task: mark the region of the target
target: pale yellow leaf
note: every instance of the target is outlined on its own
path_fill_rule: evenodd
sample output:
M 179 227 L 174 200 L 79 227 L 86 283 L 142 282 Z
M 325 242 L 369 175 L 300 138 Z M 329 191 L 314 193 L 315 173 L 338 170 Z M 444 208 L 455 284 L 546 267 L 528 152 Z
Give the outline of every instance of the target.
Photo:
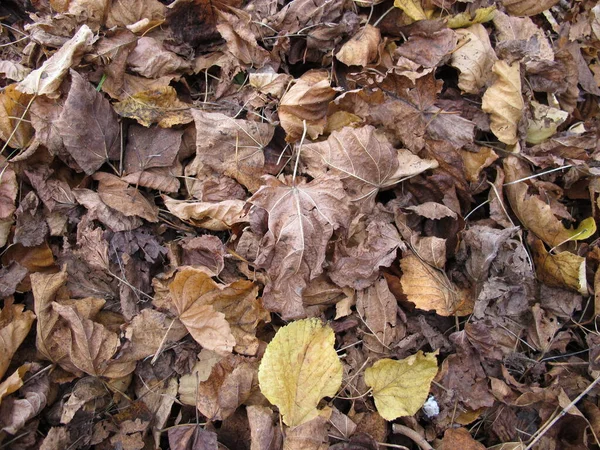
M 365 384 L 371 388 L 377 410 L 383 418 L 390 421 L 403 416 L 412 416 L 422 407 L 428 396 L 431 383 L 438 371 L 436 356 L 437 352 L 424 354 L 421 350 L 418 353 L 402 360 L 383 359 L 378 361 L 371 367 L 365 370 Z
M 270 402 L 278 407 L 286 425 L 294 427 L 318 417 L 317 405 L 322 398 L 335 395 L 341 385 L 343 369 L 334 347 L 335 338 L 333 330 L 318 319 L 313 318 L 296 321 L 280 329 L 268 345 L 260 365 L 258 377 L 261 391 Z
M 588 294 L 586 275 L 586 260 L 582 257 L 566 251 L 554 254 L 548 253 L 542 241 L 538 239 L 534 239 L 533 247 L 533 253 L 537 277 L 542 282 L 548 285 L 572 289 L 584 295 Z
M 517 133 L 518 129 L 518 124 L 521 118 L 524 108 L 524 104 L 521 92 L 521 79 L 519 63 L 514 63 L 510 65 L 502 59 L 494 63 L 492 70 L 496 77 L 494 83 L 488 88 L 483 96 L 482 103 L 482 110 L 490 115 L 490 127 L 495 136 L 503 143 L 512 145 L 517 143 L 518 139 Z
M 466 12 L 460 13 L 448 18 L 447 25 L 450 28 L 454 29 L 466 27 L 476 24 L 484 23 L 492 20 L 496 12 L 496 6 L 488 6 L 490 7 L 478 8 L 474 13 Z
M 565 111 L 549 106 L 541 104 L 535 101 L 531 101 L 532 111 L 532 118 L 529 119 L 529 126 L 528 126 L 526 139 L 528 143 L 535 144 L 541 143 L 556 133 L 558 126 L 562 124 L 567 119 L 569 114 Z
M 394 0 L 394 6 L 402 10 L 407 16 L 416 21 L 429 19 L 428 18 L 418 0 Z
M 495 53 L 491 45 L 487 31 L 480 23 L 467 28 L 457 30 L 456 32 L 460 39 L 457 49 L 453 52 L 450 64 L 459 70 L 459 74 L 458 87 L 464 92 L 472 94 L 478 94 L 481 89 L 490 81 L 492 74 L 492 68 L 497 58 Z

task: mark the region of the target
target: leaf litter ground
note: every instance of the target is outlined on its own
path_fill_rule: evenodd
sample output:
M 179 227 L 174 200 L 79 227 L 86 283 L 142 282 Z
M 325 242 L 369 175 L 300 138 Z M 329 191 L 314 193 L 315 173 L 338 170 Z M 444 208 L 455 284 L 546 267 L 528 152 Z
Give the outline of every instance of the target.
M 600 7 L 592 1 L 320 0 L 267 1 L 151 0 L 6 0 L 0 6 L 0 448 L 13 449 L 355 449 L 587 449 L 600 447 L 600 339 L 596 319 L 600 311 L 599 183 Z

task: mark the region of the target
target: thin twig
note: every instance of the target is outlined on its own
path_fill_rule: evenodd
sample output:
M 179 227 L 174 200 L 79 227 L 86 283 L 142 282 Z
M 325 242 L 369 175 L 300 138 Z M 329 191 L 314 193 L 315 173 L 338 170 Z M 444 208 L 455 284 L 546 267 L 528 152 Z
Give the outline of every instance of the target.
M 415 443 L 423 450 L 434 450 L 432 446 L 426 441 L 424 437 L 419 434 L 419 433 L 408 427 L 400 424 L 393 424 L 392 429 L 393 433 L 397 434 L 401 434 L 409 438 Z

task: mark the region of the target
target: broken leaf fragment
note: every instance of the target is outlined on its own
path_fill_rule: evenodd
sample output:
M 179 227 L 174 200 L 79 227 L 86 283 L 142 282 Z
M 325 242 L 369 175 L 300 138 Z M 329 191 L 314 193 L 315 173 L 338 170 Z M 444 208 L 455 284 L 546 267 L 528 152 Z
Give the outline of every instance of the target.
M 320 320 L 312 318 L 296 321 L 280 329 L 267 347 L 259 368 L 258 378 L 261 391 L 270 402 L 278 407 L 286 426 L 295 427 L 317 417 L 319 413 L 317 406 L 321 398 L 335 395 L 341 386 L 343 369 L 334 347 L 335 336 L 331 327 L 322 324 Z
M 365 384 L 371 388 L 377 410 L 384 419 L 390 421 L 403 416 L 412 416 L 422 407 L 428 396 L 431 383 L 437 373 L 438 368 L 436 357 L 437 352 L 431 353 L 424 353 L 420 350 L 418 353 L 402 360 L 383 359 L 378 361 L 370 367 L 365 370 Z

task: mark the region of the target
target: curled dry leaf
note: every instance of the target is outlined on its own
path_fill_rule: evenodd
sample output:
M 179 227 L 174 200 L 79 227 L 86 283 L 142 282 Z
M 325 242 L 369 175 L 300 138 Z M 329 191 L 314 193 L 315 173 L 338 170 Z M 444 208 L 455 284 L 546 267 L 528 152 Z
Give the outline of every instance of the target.
M 21 64 L 17 63 L 13 61 L 4 60 L 0 60 L 0 74 L 2 74 L 8 79 L 15 81 L 22 81 L 32 70 Z
M 186 221 L 190 221 L 197 227 L 215 231 L 221 231 L 230 229 L 235 224 L 244 221 L 244 212 L 245 202 L 241 200 L 225 200 L 217 203 L 201 202 L 189 202 L 173 199 L 163 195 L 164 202 L 167 209 L 174 215 L 180 219 Z
M 376 59 L 378 52 L 378 47 L 381 40 L 381 31 L 376 27 L 369 24 L 362 28 L 348 41 L 344 44 L 335 56 L 341 62 L 349 66 L 355 65 L 364 67 Z
M 166 7 L 157 0 L 113 0 L 110 4 L 106 20 L 106 28 L 121 27 L 126 27 L 135 24 L 140 21 L 147 20 L 151 24 L 155 24 L 164 21 Z
M 451 65 L 460 71 L 459 77 L 458 86 L 464 93 L 477 94 L 491 80 L 492 68 L 497 58 L 495 53 L 491 45 L 487 31 L 481 24 L 475 24 L 468 28 L 460 29 L 456 31 L 460 39 L 458 47 L 452 54 Z
M 158 207 L 144 196 L 140 193 L 139 189 L 129 186 L 128 182 L 122 181 L 119 177 L 103 172 L 96 172 L 93 177 L 99 183 L 97 191 L 102 201 L 109 207 L 119 212 L 127 217 L 135 216 L 140 217 L 150 222 L 158 222 Z
M 409 17 L 415 21 L 427 20 L 428 18 L 423 9 L 419 1 L 415 0 L 394 0 L 394 6 L 400 9 Z
M 0 94 L 0 140 L 6 142 L 9 147 L 23 149 L 27 147 L 33 135 L 34 130 L 30 123 L 30 115 L 26 108 L 32 99 L 31 95 L 25 94 L 17 90 L 15 83 L 5 87 Z
M 552 7 L 557 4 L 560 0 L 502 0 L 502 3 L 508 13 L 514 16 L 530 16 L 538 14 Z
M 0 404 L 2 403 L 2 399 L 14 392 L 15 392 L 23 386 L 23 377 L 31 367 L 31 363 L 27 363 L 20 366 L 9 376 L 5 380 L 0 383 Z
M 535 101 L 530 102 L 532 109 L 532 117 L 529 121 L 529 125 L 527 131 L 526 142 L 533 144 L 538 144 L 543 142 L 556 133 L 558 126 L 562 124 L 568 118 L 569 114 L 565 111 L 552 107 L 541 104 Z
M 486 91 L 483 97 L 482 104 L 482 109 L 489 114 L 491 122 L 490 127 L 492 131 L 500 141 L 506 144 L 513 145 L 517 143 L 518 139 L 517 135 L 519 122 L 523 113 L 524 105 L 523 99 L 521 93 L 521 78 L 519 65 L 517 62 L 510 65 L 504 61 L 500 60 L 494 63 L 492 70 L 496 76 L 496 80 L 493 83 Z
M 0 310 L 0 346 L 3 350 L 0 354 L 0 380 L 4 376 L 13 356 L 28 334 L 36 315 L 31 311 L 24 311 L 24 305 L 20 304 L 13 304 L 11 298 L 7 298 L 4 303 L 4 308 Z
M 595 234 L 596 226 L 594 219 L 590 217 L 581 222 L 577 229 L 568 229 L 564 227 L 560 219 L 555 216 L 550 205 L 549 205 L 537 195 L 533 195 L 528 192 L 529 186 L 527 181 L 519 181 L 531 176 L 530 172 L 524 163 L 514 156 L 509 156 L 504 161 L 504 169 L 506 176 L 506 182 L 505 187 L 508 200 L 513 211 L 523 225 L 550 246 L 555 247 L 572 240 L 584 240 Z
M 281 125 L 287 134 L 286 141 L 295 142 L 299 140 L 306 129 L 306 135 L 315 140 L 325 129 L 327 112 L 329 103 L 335 96 L 335 90 L 331 87 L 327 72 L 307 72 L 300 78 L 294 84 L 282 97 L 279 108 L 279 117 Z
M 375 197 L 380 190 L 391 187 L 404 179 L 439 166 L 436 160 L 422 159 L 405 149 L 396 150 L 384 136 L 377 133 L 375 128 L 371 126 L 364 126 L 360 128 L 345 127 L 339 131 L 334 131 L 326 141 L 303 145 L 301 151 L 302 160 L 306 164 L 308 173 L 315 177 L 328 172 L 342 180 L 352 203 L 361 209 L 370 210 L 374 203 Z
M 33 71 L 17 85 L 17 89 L 22 92 L 27 94 L 44 95 L 51 97 L 58 97 L 57 91 L 65 76 L 69 69 L 79 63 L 84 53 L 90 50 L 95 39 L 94 34 L 90 28 L 84 24 L 71 39 L 64 44 L 59 50 L 43 63 L 41 67 Z
M 275 420 L 276 416 L 271 409 L 265 406 L 254 405 L 250 405 L 246 407 L 251 435 L 251 448 L 259 450 L 277 450 L 281 448 L 282 438 L 280 427 L 276 425 Z
M 418 353 L 402 360 L 381 359 L 365 370 L 365 384 L 371 388 L 377 410 L 384 419 L 391 421 L 403 416 L 412 416 L 422 407 L 429 393 L 430 385 L 438 371 L 436 353 L 424 353 L 420 351 Z
M 135 216 L 128 217 L 118 211 L 111 208 L 104 203 L 98 193 L 89 189 L 73 189 L 73 193 L 77 202 L 88 209 L 90 215 L 101 222 L 113 231 L 117 232 L 122 231 L 130 231 L 142 225 L 142 221 L 139 217 Z
M 538 279 L 549 286 L 565 287 L 576 291 L 584 295 L 588 295 L 588 289 L 586 277 L 586 259 L 567 251 L 554 254 L 549 253 L 546 249 L 542 241 L 534 238 L 534 242 L 532 246 L 536 272 Z
M 254 68 L 260 68 L 269 62 L 270 56 L 269 52 L 258 45 L 255 32 L 252 28 L 252 18 L 247 12 L 231 8 L 232 13 L 220 11 L 218 11 L 219 18 L 219 22 L 216 26 L 217 30 L 226 41 L 228 51 L 243 64 L 250 65 Z
M 248 201 L 256 207 L 264 209 L 268 215 L 268 231 L 262 238 L 260 252 L 255 261 L 256 266 L 266 269 L 272 281 L 266 287 L 262 297 L 266 310 L 281 312 L 284 318 L 302 317 L 305 313 L 302 304 L 302 293 L 307 283 L 322 272 L 327 244 L 334 230 L 347 223 L 349 214 L 345 193 L 341 182 L 331 177 L 322 177 L 307 183 L 305 179 L 287 180 L 288 184 L 282 182 L 273 177 L 265 177 L 265 184 Z
M 453 284 L 442 271 L 426 264 L 417 256 L 409 254 L 400 261 L 403 274 L 401 279 L 402 289 L 408 300 L 415 304 L 417 308 L 425 310 L 433 310 L 438 314 L 444 316 L 456 315 L 461 316 L 471 314 L 473 309 L 473 300 L 468 292 L 460 289 Z
M 0 156 L 0 243 L 0 247 L 2 247 L 6 244 L 12 225 L 14 222 L 14 214 L 16 210 L 16 206 L 15 204 L 18 192 L 18 185 L 15 172 L 11 166 L 6 162 L 4 158 Z
M 174 88 L 170 86 L 158 87 L 153 89 L 140 91 L 115 104 L 114 109 L 119 115 L 135 119 L 142 125 L 147 127 L 156 122 L 160 127 L 169 128 L 175 125 L 186 124 L 192 121 L 190 110 L 191 105 L 180 101 Z
M 191 425 L 182 425 L 168 428 L 168 433 L 169 445 L 172 450 L 218 450 L 217 435 L 215 432 L 205 430 L 202 426 L 193 424 Z
M 293 322 L 279 329 L 272 341 L 268 345 L 260 364 L 258 376 L 261 391 L 270 402 L 278 407 L 284 423 L 293 428 L 318 417 L 317 405 L 322 398 L 335 395 L 341 386 L 343 369 L 334 347 L 335 336 L 333 330 L 327 325 L 322 325 L 320 319 L 305 319 Z
M 127 61 L 128 67 L 133 71 L 147 78 L 155 79 L 164 76 L 173 76 L 182 71 L 190 69 L 190 63 L 189 63 L 171 51 L 165 50 L 159 41 L 153 38 L 145 36 L 139 39 L 136 46 L 129 55 Z

